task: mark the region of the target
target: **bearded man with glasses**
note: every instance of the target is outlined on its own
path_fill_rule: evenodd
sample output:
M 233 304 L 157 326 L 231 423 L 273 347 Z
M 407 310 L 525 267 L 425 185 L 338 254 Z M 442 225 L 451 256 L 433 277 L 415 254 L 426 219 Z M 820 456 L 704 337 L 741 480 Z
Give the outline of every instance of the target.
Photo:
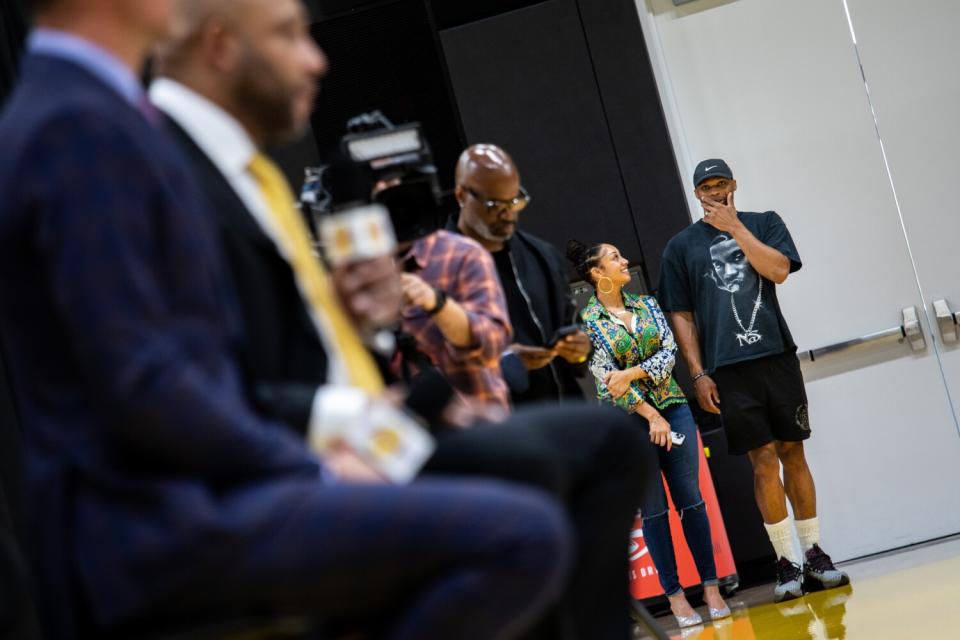
M 502 149 L 493 145 L 481 144 L 468 147 L 460 157 L 456 172 L 456 195 L 460 208 L 459 215 L 451 218 L 447 227 L 477 241 L 492 254 L 505 294 L 509 317 L 514 333 L 512 342 L 501 358 L 501 369 L 509 387 L 514 404 L 583 400 L 583 395 L 576 379 L 584 376 L 591 348 L 589 338 L 573 325 L 576 309 L 570 295 L 562 257 L 558 250 L 542 239 L 517 229 L 519 214 L 530 203 L 530 196 L 521 184 L 518 170 L 512 158 Z

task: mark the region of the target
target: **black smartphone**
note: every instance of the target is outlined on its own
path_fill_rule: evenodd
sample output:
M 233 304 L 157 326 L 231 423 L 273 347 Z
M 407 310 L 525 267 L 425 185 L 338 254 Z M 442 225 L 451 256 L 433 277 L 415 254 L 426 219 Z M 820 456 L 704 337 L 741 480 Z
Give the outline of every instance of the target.
M 551 347 L 555 345 L 564 338 L 580 331 L 580 327 L 577 325 L 568 325 L 559 328 L 555 331 L 547 346 Z

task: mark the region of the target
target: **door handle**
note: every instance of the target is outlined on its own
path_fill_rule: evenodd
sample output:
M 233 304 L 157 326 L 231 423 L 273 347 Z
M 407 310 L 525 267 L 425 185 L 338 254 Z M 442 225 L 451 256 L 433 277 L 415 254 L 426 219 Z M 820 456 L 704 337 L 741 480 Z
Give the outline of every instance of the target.
M 938 329 L 944 344 L 955 343 L 958 339 L 958 322 L 960 322 L 960 314 L 952 312 L 946 299 L 940 299 L 932 302 L 933 307 L 937 322 Z
M 906 340 L 913 352 L 924 350 L 926 343 L 916 306 L 912 306 L 902 309 L 902 325 L 837 343 L 817 348 L 806 350 L 798 350 L 798 358 L 803 361 L 812 362 L 825 355 L 841 352 L 858 345 L 895 338 L 901 341 Z
M 901 327 L 904 337 L 908 342 L 913 352 L 924 350 L 926 343 L 923 332 L 917 308 L 912 306 L 902 309 L 902 314 L 903 324 Z

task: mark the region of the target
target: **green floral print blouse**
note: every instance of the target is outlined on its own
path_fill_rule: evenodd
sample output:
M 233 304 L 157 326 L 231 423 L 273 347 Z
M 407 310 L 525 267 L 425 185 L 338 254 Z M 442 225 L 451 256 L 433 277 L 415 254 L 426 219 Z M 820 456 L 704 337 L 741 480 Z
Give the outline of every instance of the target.
M 633 312 L 633 332 L 616 319 L 593 295 L 580 315 L 585 331 L 591 339 L 594 349 L 589 367 L 595 378 L 598 400 L 611 403 L 625 410 L 632 411 L 642 402 L 647 401 L 658 409 L 686 402 L 684 394 L 672 376 L 672 371 L 675 364 L 677 348 L 673 334 L 655 298 L 651 296 L 639 296 L 623 292 L 625 309 Z M 633 381 L 626 394 L 614 400 L 603 382 L 605 375 L 612 371 L 622 370 L 637 366 L 648 374 L 648 379 Z

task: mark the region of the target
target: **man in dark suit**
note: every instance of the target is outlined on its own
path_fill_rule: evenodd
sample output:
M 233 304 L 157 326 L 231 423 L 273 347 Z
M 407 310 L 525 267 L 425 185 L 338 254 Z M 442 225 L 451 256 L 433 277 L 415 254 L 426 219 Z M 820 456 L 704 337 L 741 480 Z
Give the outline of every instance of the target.
M 553 598 L 568 566 L 568 530 L 561 510 L 542 493 L 497 482 L 425 481 L 409 486 L 355 483 L 370 471 L 347 449 L 316 455 L 291 431 L 261 417 L 251 407 L 232 354 L 244 337 L 234 291 L 207 211 L 175 148 L 153 123 L 159 114 L 147 105 L 137 78 L 143 56 L 169 29 L 171 0 L 48 0 L 42 3 L 19 85 L 0 121 L 4 152 L 0 160 L 0 330 L 25 434 L 25 472 L 30 550 L 49 638 L 131 636 L 130 625 L 191 615 L 282 609 L 375 622 L 385 638 L 510 638 L 521 632 Z M 246 0 L 242 6 L 285 7 L 288 19 L 270 24 L 277 46 L 307 46 L 296 0 Z
M 197 13 L 161 56 L 160 77 L 151 88 L 151 99 L 170 119 L 171 126 L 191 161 L 216 214 L 221 239 L 238 287 L 248 335 L 240 357 L 261 411 L 284 419 L 306 436 L 324 416 L 345 411 L 350 391 L 332 379 L 329 353 L 333 346 L 323 326 L 312 321 L 292 268 L 263 203 L 252 186 L 255 176 L 243 169 L 261 145 L 281 142 L 306 125 L 316 80 L 307 49 L 280 55 L 267 35 L 270 23 L 247 12 L 218 13 L 210 2 L 194 0 Z M 656 464 L 644 458 L 643 436 L 619 414 L 583 405 L 521 412 L 500 426 L 487 425 L 439 435 L 437 454 L 427 463 L 426 472 L 495 475 L 548 489 L 566 500 L 580 541 L 578 561 L 563 607 L 570 615 L 565 629 L 551 629 L 549 637 L 619 639 L 629 637 L 626 543 L 635 512 L 637 496 Z M 390 260 L 376 260 L 334 270 L 341 298 L 356 323 L 376 325 L 393 317 L 371 318 L 371 310 L 390 309 L 395 300 L 397 273 Z M 234 61 L 226 57 L 232 46 L 245 51 L 245 58 Z

